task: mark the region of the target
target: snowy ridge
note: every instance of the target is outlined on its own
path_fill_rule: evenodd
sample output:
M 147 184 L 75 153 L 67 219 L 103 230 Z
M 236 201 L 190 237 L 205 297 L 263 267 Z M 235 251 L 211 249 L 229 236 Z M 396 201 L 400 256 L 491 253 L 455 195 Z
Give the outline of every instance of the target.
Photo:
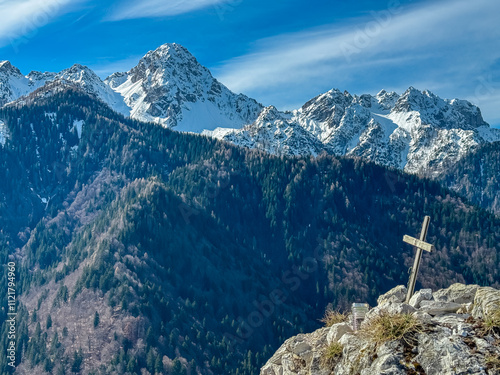
M 147 54 L 128 72 L 114 73 L 103 81 L 88 67 L 77 64 L 58 73 L 32 72 L 25 76 L 7 61 L 0 62 L 0 107 L 43 87 L 37 95 L 46 95 L 68 86 L 74 85 L 99 98 L 117 112 L 138 120 L 152 122 L 181 131 L 195 132 L 226 140 L 241 146 L 260 149 L 275 154 L 300 155 L 317 155 L 323 152 L 339 155 L 357 156 L 412 173 L 421 173 L 434 176 L 482 143 L 500 140 L 500 130 L 491 128 L 483 119 L 479 108 L 466 101 L 442 99 L 428 91 L 420 91 L 411 87 L 401 95 L 383 90 L 374 96 L 366 94 L 359 96 L 333 89 L 310 100 L 300 108 L 291 112 L 281 112 L 272 106 L 265 108 L 254 100 L 242 94 L 237 95 L 215 79 L 207 68 L 203 67 L 187 49 L 175 43 L 163 45 Z
M 232 92 L 213 77 L 208 69 L 199 64 L 193 55 L 185 48 L 177 44 L 164 44 L 154 51 L 150 51 L 142 58 L 137 66 L 125 73 L 115 73 L 103 81 L 88 67 L 77 64 L 58 73 L 48 73 L 32 72 L 25 76 L 7 61 L 0 62 L 0 106 L 7 104 L 29 94 L 48 83 L 73 84 L 94 95 L 107 104 L 115 111 L 138 120 L 153 122 L 182 131 L 200 132 L 206 129 L 214 129 L 218 127 L 240 127 L 255 121 L 262 109 L 262 105 L 242 94 L 238 95 Z
M 54 78 L 55 81 L 67 81 L 75 84 L 82 88 L 86 91 L 97 96 L 101 100 L 106 103 L 114 110 L 124 115 L 129 116 L 130 110 L 125 104 L 119 94 L 115 92 L 108 86 L 89 68 L 80 64 L 76 64 L 71 67 L 60 72 Z
M 383 90 L 375 96 L 365 95 L 358 96 L 333 89 L 310 100 L 299 109 L 287 114 L 273 109 L 273 116 L 260 116 L 254 123 L 239 130 L 234 129 L 230 130 L 219 129 L 204 133 L 242 146 L 263 149 L 271 153 L 295 155 L 314 155 L 323 152 L 339 155 L 356 156 L 371 160 L 383 165 L 400 169 L 410 173 L 419 173 L 435 176 L 479 144 L 500 140 L 500 130 L 491 128 L 482 118 L 479 108 L 464 100 L 444 100 L 428 91 L 420 91 L 411 87 L 401 95 Z
M 48 81 L 54 78 L 55 74 L 53 73 L 48 73 L 32 72 L 26 76 L 25 76 L 15 67 L 11 65 L 9 61 L 0 61 L 0 106 L 15 100 L 22 96 L 26 95 L 35 90 L 43 86 Z

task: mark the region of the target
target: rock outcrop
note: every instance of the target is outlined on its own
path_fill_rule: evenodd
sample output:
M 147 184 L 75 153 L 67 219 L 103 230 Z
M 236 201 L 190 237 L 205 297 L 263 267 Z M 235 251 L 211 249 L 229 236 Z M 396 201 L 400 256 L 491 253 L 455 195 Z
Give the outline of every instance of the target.
M 454 284 L 448 288 L 436 292 L 426 289 L 416 292 L 409 304 L 404 303 L 406 291 L 405 286 L 398 286 L 378 299 L 379 304 L 368 312 L 359 331 L 353 332 L 349 323 L 339 323 L 308 334 L 300 334 L 287 340 L 261 370 L 261 375 L 321 375 L 336 374 L 345 375 L 358 374 L 362 375 L 381 374 L 391 375 L 416 374 L 438 375 L 453 374 L 500 374 L 500 290 L 476 285 Z

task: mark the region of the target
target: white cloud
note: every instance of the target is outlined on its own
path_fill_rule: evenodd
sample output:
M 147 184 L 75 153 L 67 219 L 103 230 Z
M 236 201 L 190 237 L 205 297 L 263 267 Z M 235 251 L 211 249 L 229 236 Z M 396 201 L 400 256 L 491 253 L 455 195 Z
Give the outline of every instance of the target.
M 130 1 L 122 5 L 109 16 L 108 20 L 113 21 L 128 19 L 146 18 L 177 15 L 216 5 L 222 3 L 229 1 L 227 0 L 145 0 L 143 1 Z
M 38 29 L 46 25 L 63 12 L 68 4 L 78 2 L 74 0 L 7 0 L 0 2 L 0 13 L 1 17 L 0 30 L 0 46 L 4 46 L 10 43 L 15 49 L 37 34 Z
M 500 58 L 498 16 L 500 12 L 500 2 L 493 0 L 448 0 L 439 2 L 428 1 L 412 7 L 392 7 L 380 12 L 373 12 L 366 17 L 341 24 L 327 25 L 313 30 L 277 36 L 258 41 L 254 50 L 249 54 L 232 59 L 213 69 L 220 80 L 233 90 L 255 96 L 266 103 L 266 98 L 279 96 L 278 91 L 286 91 L 291 96 L 291 92 L 315 92 L 326 87 L 353 88 L 364 90 L 379 85 L 378 89 L 389 87 L 414 85 L 414 82 L 430 82 L 428 89 L 449 87 L 451 91 L 445 90 L 437 94 L 469 96 L 475 89 L 474 79 L 487 70 Z

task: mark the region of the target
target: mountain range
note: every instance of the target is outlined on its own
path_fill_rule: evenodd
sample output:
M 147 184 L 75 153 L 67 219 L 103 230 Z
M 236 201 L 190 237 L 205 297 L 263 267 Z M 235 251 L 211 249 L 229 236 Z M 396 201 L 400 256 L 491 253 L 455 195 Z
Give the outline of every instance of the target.
M 166 44 L 153 51 L 148 52 L 133 69 L 127 72 L 114 73 L 103 81 L 88 67 L 77 64 L 58 73 L 40 72 L 32 72 L 25 76 L 7 61 L 0 62 L 0 105 L 13 101 L 36 90 L 48 82 L 70 82 L 78 85 L 107 104 L 114 110 L 122 114 L 138 120 L 158 123 L 167 127 L 182 131 L 200 132 L 204 129 L 212 129 L 218 126 L 239 127 L 254 121 L 262 109 L 262 105 L 242 94 L 236 95 L 213 77 L 208 69 L 200 65 L 195 58 L 184 47 L 177 44 Z
M 298 155 L 317 155 L 323 152 L 331 154 L 359 157 L 390 167 L 434 177 L 440 174 L 470 151 L 482 144 L 500 140 L 500 129 L 491 128 L 483 119 L 479 108 L 464 100 L 444 100 L 428 91 L 420 91 L 411 87 L 401 95 L 383 90 L 374 96 L 367 94 L 359 96 L 337 90 L 331 90 L 310 100 L 299 109 L 291 112 L 281 112 L 271 106 L 263 110 L 255 122 L 240 129 L 216 129 L 205 133 L 246 147 L 262 149 L 275 154 Z
M 177 130 L 195 132 L 219 138 L 241 146 L 260 149 L 273 154 L 298 155 L 318 155 L 322 153 L 360 157 L 382 165 L 432 177 L 440 175 L 468 153 L 481 145 L 500 140 L 500 129 L 491 128 L 483 119 L 479 108 L 467 101 L 442 99 L 429 91 L 420 91 L 411 87 L 401 95 L 383 90 L 374 96 L 365 94 L 359 96 L 333 89 L 310 100 L 297 110 L 282 112 L 272 106 L 264 107 L 256 101 L 242 94 L 237 95 L 215 79 L 207 68 L 203 67 L 185 47 L 174 43 L 163 45 L 145 55 L 134 68 L 127 72 L 114 73 L 103 81 L 88 67 L 77 64 L 58 73 L 32 72 L 25 76 L 7 61 L 0 63 L 0 106 L 36 90 L 47 82 L 70 82 L 80 86 L 103 101 L 116 111 L 137 120 L 152 122 Z

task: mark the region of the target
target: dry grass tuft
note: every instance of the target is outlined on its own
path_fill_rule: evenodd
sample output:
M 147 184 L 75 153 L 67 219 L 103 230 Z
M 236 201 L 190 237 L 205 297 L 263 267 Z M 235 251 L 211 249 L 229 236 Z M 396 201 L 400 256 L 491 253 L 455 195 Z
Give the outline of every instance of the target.
M 321 364 L 324 368 L 328 368 L 333 369 L 333 367 L 337 364 L 341 357 L 343 352 L 343 347 L 340 343 L 336 342 L 332 342 L 334 343 L 331 343 L 323 354 L 321 360 Z
M 485 318 L 483 325 L 484 332 L 485 334 L 500 333 L 500 307 L 496 309 Z
M 416 318 L 409 314 L 397 314 L 383 313 L 369 320 L 359 332 L 368 339 L 378 345 L 382 344 L 389 341 L 403 340 L 408 344 L 414 344 L 414 335 L 419 332 L 422 332 L 424 328 L 421 322 Z
M 324 316 L 320 321 L 324 323 L 326 327 L 330 327 L 335 324 L 345 322 L 347 321 L 347 314 L 332 310 L 333 309 L 327 309 L 325 312 Z
M 486 364 L 488 368 L 496 371 L 500 371 L 500 359 L 498 356 L 492 355 L 488 355 L 490 356 L 486 356 L 485 361 L 486 359 Z

